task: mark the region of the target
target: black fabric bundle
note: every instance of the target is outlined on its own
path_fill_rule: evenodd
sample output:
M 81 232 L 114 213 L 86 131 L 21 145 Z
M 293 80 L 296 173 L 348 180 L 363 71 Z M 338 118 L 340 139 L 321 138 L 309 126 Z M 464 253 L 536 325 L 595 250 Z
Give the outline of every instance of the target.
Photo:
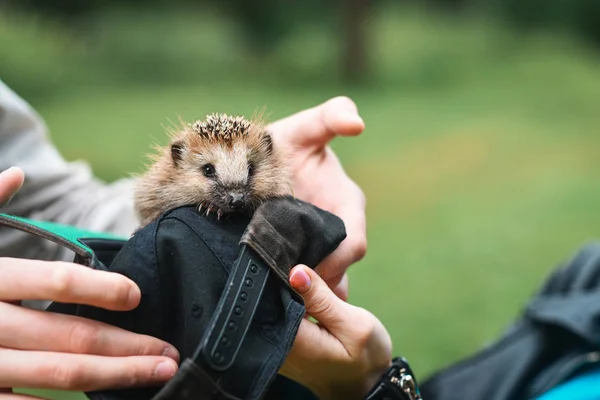
M 180 351 L 182 362 L 179 372 L 165 387 L 104 391 L 86 394 L 93 400 L 206 399 L 259 399 L 265 397 L 292 344 L 305 311 L 302 299 L 288 284 L 289 270 L 300 263 L 313 268 L 337 247 L 346 236 L 343 221 L 332 214 L 291 197 L 284 197 L 264 203 L 251 217 L 233 216 L 219 220 L 214 216 L 201 215 L 195 207 L 183 207 L 169 211 L 152 223 L 138 231 L 120 247 L 112 241 L 90 240 L 85 243 L 95 250 L 98 260 L 96 267 L 123 274 L 138 284 L 142 292 L 141 304 L 131 312 L 114 312 L 87 306 L 53 303 L 48 310 L 99 320 L 135 332 L 160 338 L 174 345 Z
M 569 262 L 554 271 L 540 290 L 525 307 L 524 311 L 500 338 L 484 349 L 461 361 L 439 371 L 421 385 L 421 390 L 424 400 L 522 400 L 535 399 L 563 382 L 590 369 L 597 369 L 600 364 L 600 244 L 590 244 L 579 251 Z

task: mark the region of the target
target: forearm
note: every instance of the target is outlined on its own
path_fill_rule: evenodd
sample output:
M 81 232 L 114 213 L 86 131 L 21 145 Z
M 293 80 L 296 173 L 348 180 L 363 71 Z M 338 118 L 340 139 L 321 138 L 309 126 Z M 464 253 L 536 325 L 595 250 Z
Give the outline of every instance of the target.
M 109 232 L 127 236 L 135 230 L 137 223 L 133 209 L 132 180 L 124 180 L 109 184 L 102 182 L 94 177 L 89 167 L 83 163 L 67 163 L 49 140 L 45 125 L 31 107 L 16 95 L 0 81 L 0 171 L 16 165 L 25 171 L 25 182 L 22 189 L 1 212 L 42 220 L 72 225 L 91 230 Z M 8 228 L 0 228 L 0 256 L 7 256 L 48 260 L 69 260 L 72 255 L 63 250 L 57 245 Z

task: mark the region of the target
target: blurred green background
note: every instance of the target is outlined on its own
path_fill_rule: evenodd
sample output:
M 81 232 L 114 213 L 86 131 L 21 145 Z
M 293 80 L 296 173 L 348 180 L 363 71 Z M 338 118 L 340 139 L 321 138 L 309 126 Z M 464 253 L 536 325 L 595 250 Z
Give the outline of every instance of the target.
M 394 341 L 394 353 L 408 356 L 420 377 L 471 353 L 496 337 L 517 313 L 549 271 L 584 244 L 596 238 L 600 223 L 599 134 L 600 75 L 598 14 L 600 2 L 592 0 L 562 1 L 547 0 L 311 1 L 288 0 L 188 2 L 180 1 L 4 1 L 0 1 L 0 78 L 30 102 L 46 120 L 54 142 L 68 160 L 89 160 L 97 175 L 109 181 L 141 171 L 151 144 L 166 140 L 162 128 L 180 116 L 190 120 L 214 111 L 247 114 L 265 105 L 273 120 L 343 94 L 355 100 L 367 126 L 360 138 L 335 140 L 333 146 L 351 177 L 363 188 L 368 200 L 368 255 L 350 270 L 350 302 L 370 309 L 388 328 Z M 64 393 L 52 393 L 55 399 L 72 398 Z

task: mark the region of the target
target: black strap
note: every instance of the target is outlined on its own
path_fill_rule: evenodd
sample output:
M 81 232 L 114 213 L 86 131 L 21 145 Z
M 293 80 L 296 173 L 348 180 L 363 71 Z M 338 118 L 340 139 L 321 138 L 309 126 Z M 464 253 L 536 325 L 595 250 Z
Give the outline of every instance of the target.
M 36 223 L 37 221 L 0 213 L 0 226 L 4 225 L 27 233 L 50 241 L 75 253 L 75 262 L 93 268 L 98 266 L 98 261 L 94 252 L 85 245 L 85 247 L 80 243 L 55 232 L 52 228 L 57 228 L 61 226 L 57 224 L 48 224 L 47 228 L 38 226 Z
M 194 361 L 200 364 L 204 363 L 216 371 L 224 371 L 232 365 L 242 344 L 255 313 L 270 273 L 270 269 L 251 248 L 243 244 L 238 258 L 232 267 L 223 293 L 207 330 L 194 357 Z
M 231 267 L 230 273 L 223 292 L 209 326 L 192 359 L 184 360 L 181 368 L 173 379 L 168 382 L 152 400 L 173 399 L 187 399 L 192 394 L 204 393 L 207 399 L 216 399 L 220 400 L 234 398 L 221 391 L 207 374 L 202 371 L 202 366 L 206 365 L 216 371 L 225 371 L 233 364 L 242 344 L 255 313 L 270 273 L 270 269 L 251 248 L 242 244 L 239 256 Z

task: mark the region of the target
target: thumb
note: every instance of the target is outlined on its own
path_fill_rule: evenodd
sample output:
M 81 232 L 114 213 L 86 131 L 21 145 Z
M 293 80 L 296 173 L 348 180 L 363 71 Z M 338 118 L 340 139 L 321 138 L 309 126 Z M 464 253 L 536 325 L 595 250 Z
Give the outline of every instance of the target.
M 347 304 L 340 299 L 329 287 L 325 282 L 315 271 L 304 265 L 298 265 L 292 269 L 289 280 L 292 287 L 297 290 L 304 300 L 307 314 L 315 319 L 331 332 L 338 328 L 342 327 L 346 321 L 345 317 Z
M 337 135 L 348 136 L 356 136 L 363 132 L 365 125 L 358 112 L 357 107 L 353 100 L 344 96 L 339 96 L 330 99 L 321 104 L 270 124 L 269 129 L 274 135 L 274 139 L 282 138 L 288 145 L 298 146 L 319 147 L 324 146 Z
M 0 207 L 6 205 L 11 199 L 19 190 L 23 184 L 24 180 L 24 173 L 20 168 L 12 167 L 4 171 L 0 172 Z

